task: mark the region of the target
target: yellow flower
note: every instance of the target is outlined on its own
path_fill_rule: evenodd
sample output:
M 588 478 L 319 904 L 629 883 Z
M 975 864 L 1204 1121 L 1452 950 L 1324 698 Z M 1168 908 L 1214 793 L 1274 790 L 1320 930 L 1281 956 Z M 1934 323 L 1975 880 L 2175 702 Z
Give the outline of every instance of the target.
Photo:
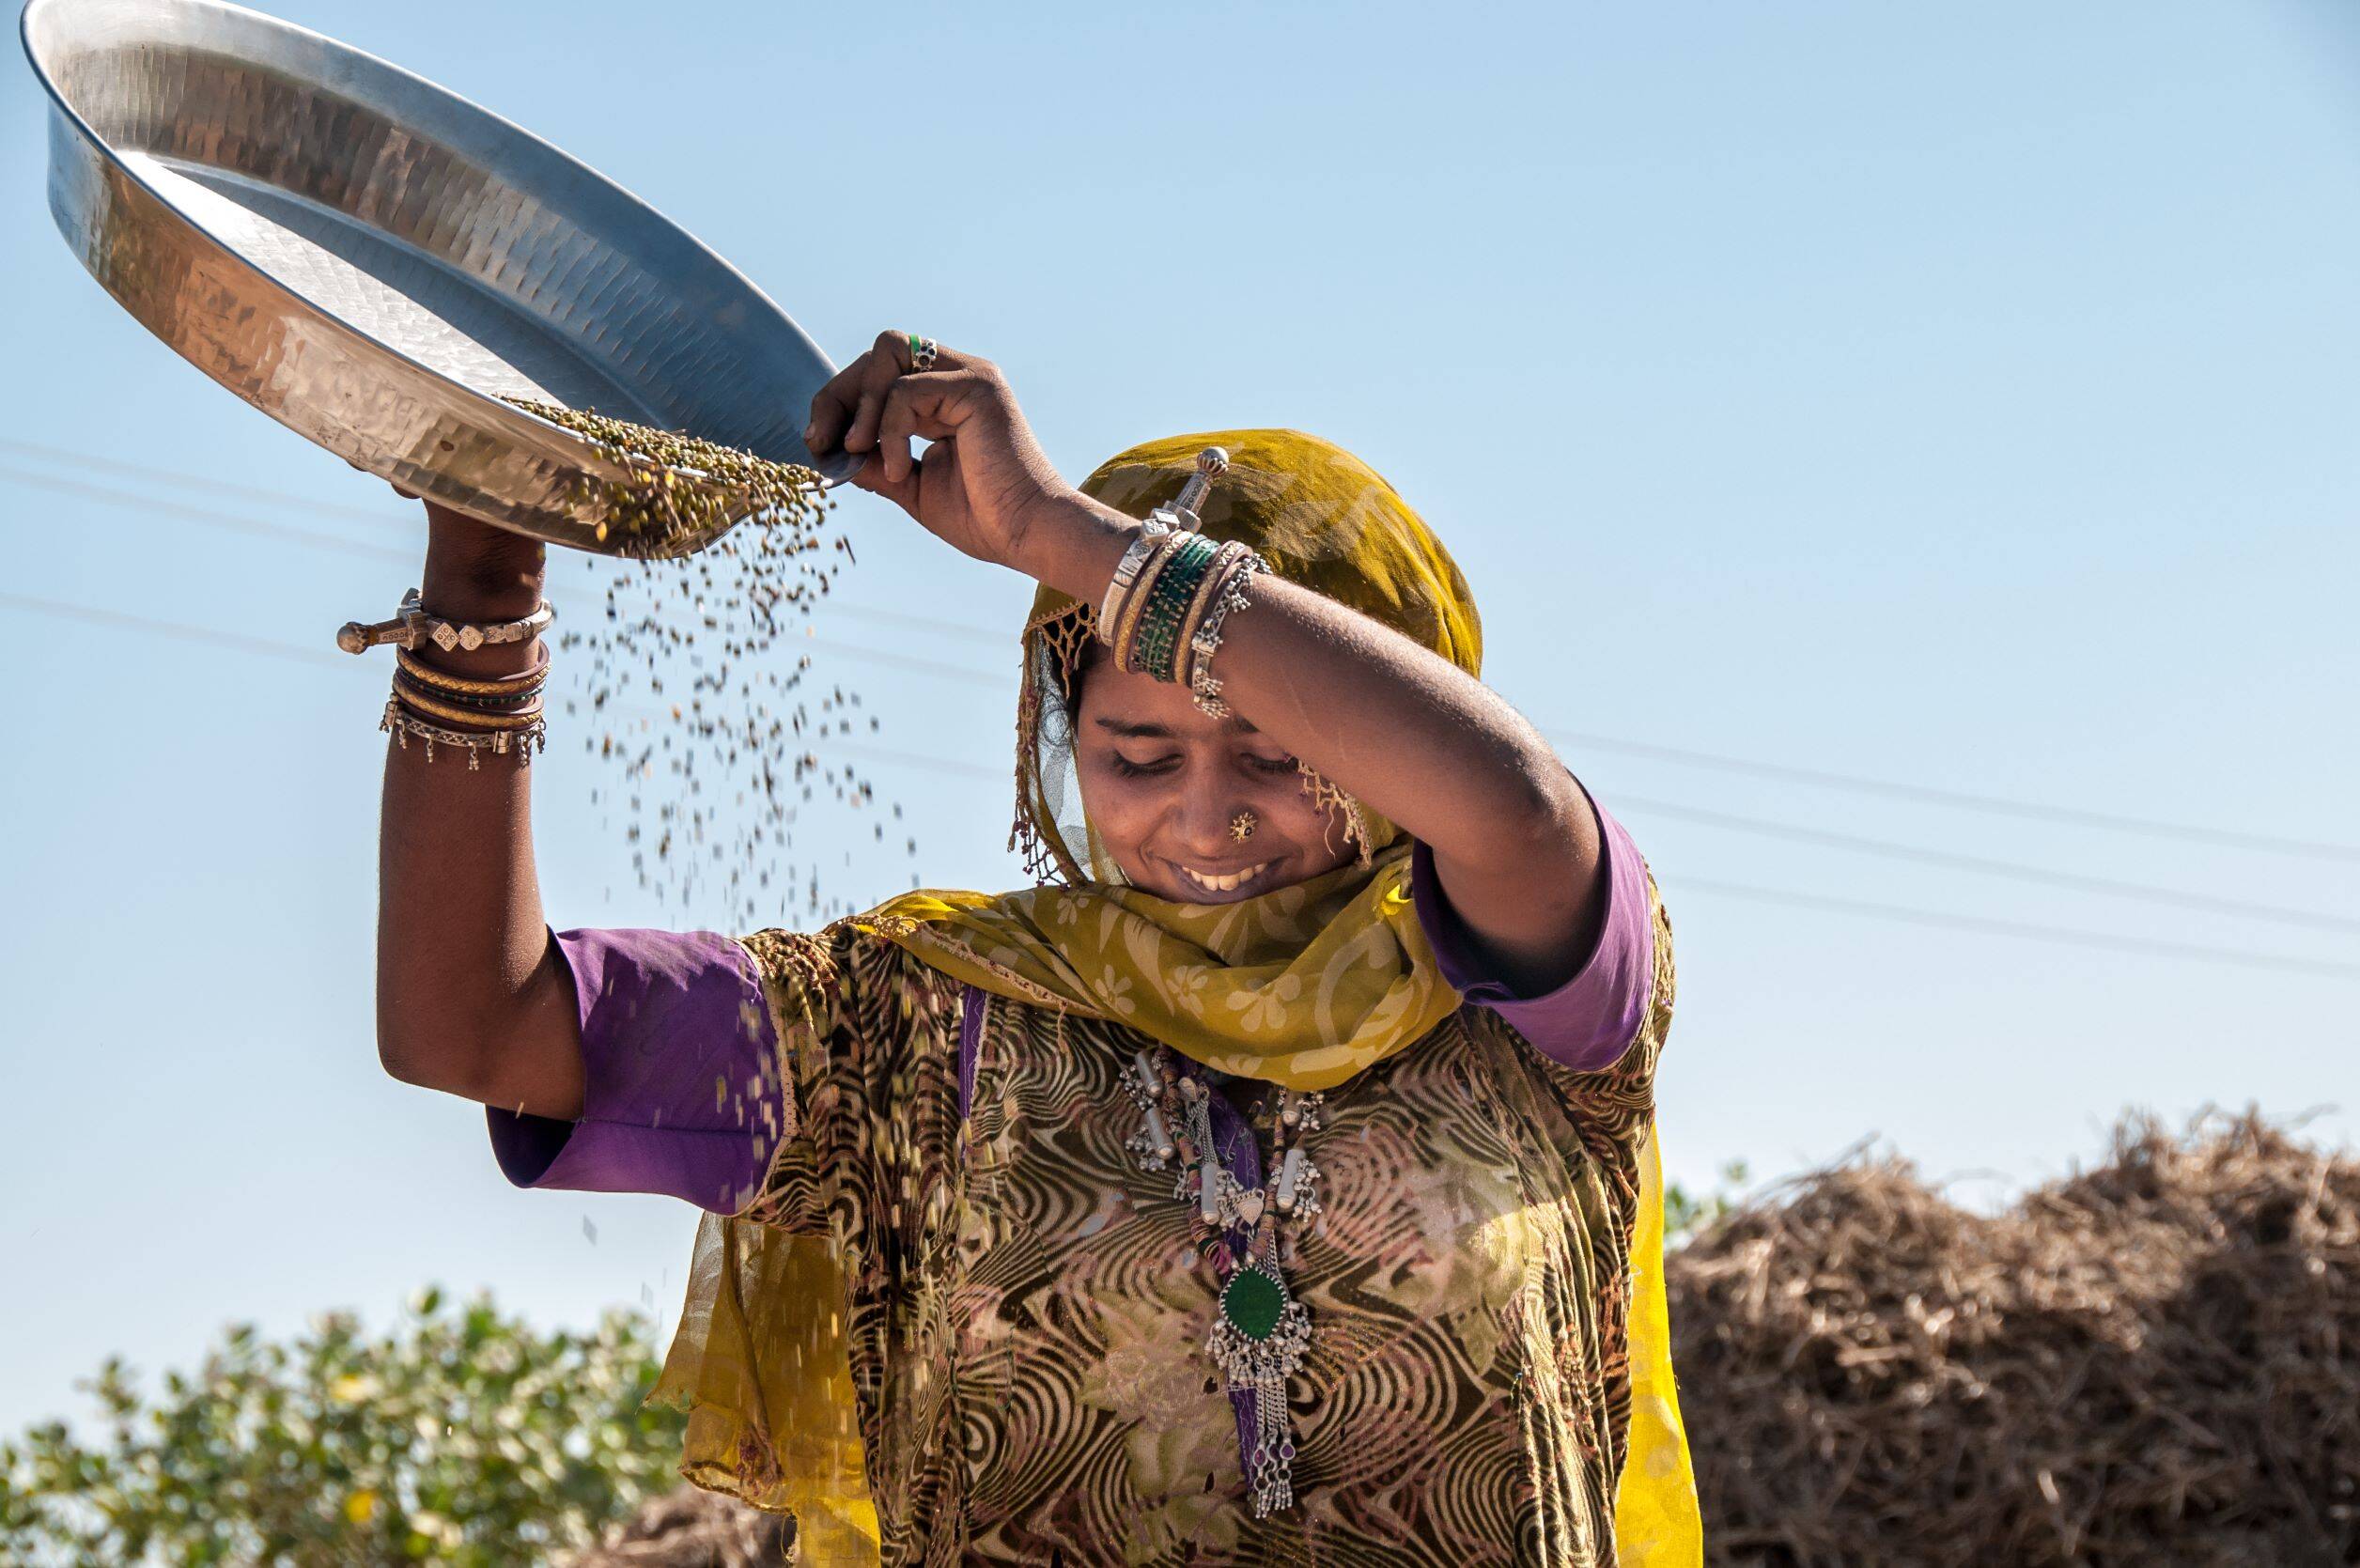
M 1291 972 L 1281 975 L 1265 988 L 1231 996 L 1229 1005 L 1240 1014 L 1239 1026 L 1249 1032 L 1261 1032 L 1266 1029 L 1283 1027 L 1288 1007 L 1299 995 L 1301 988 L 1300 977 Z
M 374 1516 L 378 1508 L 378 1493 L 372 1488 L 362 1488 L 349 1495 L 345 1501 L 344 1511 L 349 1522 L 357 1525 L 366 1525 Z
M 1184 964 L 1174 968 L 1168 976 L 1168 987 L 1174 1004 L 1197 1017 L 1203 1017 L 1205 1001 L 1204 994 L 1212 979 L 1210 966 Z

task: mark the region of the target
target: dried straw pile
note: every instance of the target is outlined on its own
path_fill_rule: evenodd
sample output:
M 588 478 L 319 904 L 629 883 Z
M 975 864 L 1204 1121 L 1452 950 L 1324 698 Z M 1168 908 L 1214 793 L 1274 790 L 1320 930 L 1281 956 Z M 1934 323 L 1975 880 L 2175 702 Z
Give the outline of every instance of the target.
M 761 1513 L 722 1496 L 685 1486 L 644 1504 L 633 1517 L 613 1530 L 599 1546 L 572 1559 L 567 1568 L 778 1568 L 792 1561 L 793 1526 L 784 1518 Z
M 2251 1114 L 2204 1121 L 2177 1140 L 2145 1118 L 2124 1123 L 2104 1165 L 2034 1191 L 2004 1216 L 1984 1219 L 1951 1206 L 1902 1162 L 1857 1163 L 1808 1177 L 1727 1219 L 1668 1263 L 1677 1357 L 1706 1523 L 1709 1562 L 1735 1565 L 2311 1565 L 2360 1561 L 2360 1159 L 2307 1147 Z
M 1857 1162 L 1799 1179 L 1731 1215 L 1669 1260 L 1676 1351 L 1705 1516 L 1708 1563 L 1753 1568 L 2299 1568 L 2360 1561 L 2360 1158 L 2309 1148 L 2252 1114 L 2201 1123 L 2181 1139 L 2140 1118 L 2124 1123 L 2104 1165 L 2031 1193 L 2005 1216 L 1984 1219 L 1952 1206 L 1900 1161 Z M 783 1541 L 732 1503 L 675 1493 L 576 1568 L 747 1568 L 784 1561 Z

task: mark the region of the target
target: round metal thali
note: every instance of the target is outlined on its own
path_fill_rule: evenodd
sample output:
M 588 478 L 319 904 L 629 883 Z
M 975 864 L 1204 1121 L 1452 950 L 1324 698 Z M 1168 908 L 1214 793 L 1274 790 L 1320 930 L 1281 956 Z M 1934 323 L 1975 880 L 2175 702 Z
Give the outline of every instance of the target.
M 520 532 L 598 553 L 678 554 L 701 546 L 753 509 L 751 498 L 712 527 L 652 543 L 610 522 L 606 500 L 626 471 L 590 441 L 501 401 L 522 396 L 692 435 L 842 480 L 859 459 L 815 462 L 800 437 L 812 397 L 834 369 L 810 337 L 736 270 L 643 202 L 560 150 L 428 81 L 317 34 L 218 0 L 30 0 L 22 22 L 24 48 L 50 96 L 50 207 L 61 231 L 100 284 L 166 344 L 243 399 L 342 458 L 421 495 Z

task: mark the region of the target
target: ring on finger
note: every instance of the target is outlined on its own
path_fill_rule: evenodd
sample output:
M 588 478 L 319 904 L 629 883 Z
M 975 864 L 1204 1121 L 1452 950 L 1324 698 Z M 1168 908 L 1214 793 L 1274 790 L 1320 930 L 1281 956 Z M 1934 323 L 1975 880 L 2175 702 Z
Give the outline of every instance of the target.
M 911 370 L 918 373 L 932 370 L 939 353 L 939 346 L 936 340 L 913 333 L 907 335 Z

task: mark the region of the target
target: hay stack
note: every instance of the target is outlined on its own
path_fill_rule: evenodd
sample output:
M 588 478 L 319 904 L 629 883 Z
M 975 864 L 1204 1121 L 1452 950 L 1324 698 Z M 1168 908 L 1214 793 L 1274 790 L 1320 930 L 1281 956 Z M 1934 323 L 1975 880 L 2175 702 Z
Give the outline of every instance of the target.
M 1964 1213 L 1927 1188 L 1902 1161 L 1856 1163 L 1808 1177 L 1731 1216 L 1668 1262 L 1676 1356 L 1702 1497 L 1710 1562 L 1778 1568 L 2114 1565 L 2311 1565 L 2360 1561 L 2360 1160 L 2306 1147 L 2251 1114 L 2205 1121 L 2177 1141 L 2145 1118 L 2124 1123 L 2105 1165 L 2036 1190 L 1996 1219 Z
M 762 1514 L 729 1498 L 684 1485 L 644 1505 L 634 1516 L 611 1532 L 603 1544 L 570 1560 L 566 1568 L 782 1568 L 792 1561 L 793 1525 L 780 1516 Z

